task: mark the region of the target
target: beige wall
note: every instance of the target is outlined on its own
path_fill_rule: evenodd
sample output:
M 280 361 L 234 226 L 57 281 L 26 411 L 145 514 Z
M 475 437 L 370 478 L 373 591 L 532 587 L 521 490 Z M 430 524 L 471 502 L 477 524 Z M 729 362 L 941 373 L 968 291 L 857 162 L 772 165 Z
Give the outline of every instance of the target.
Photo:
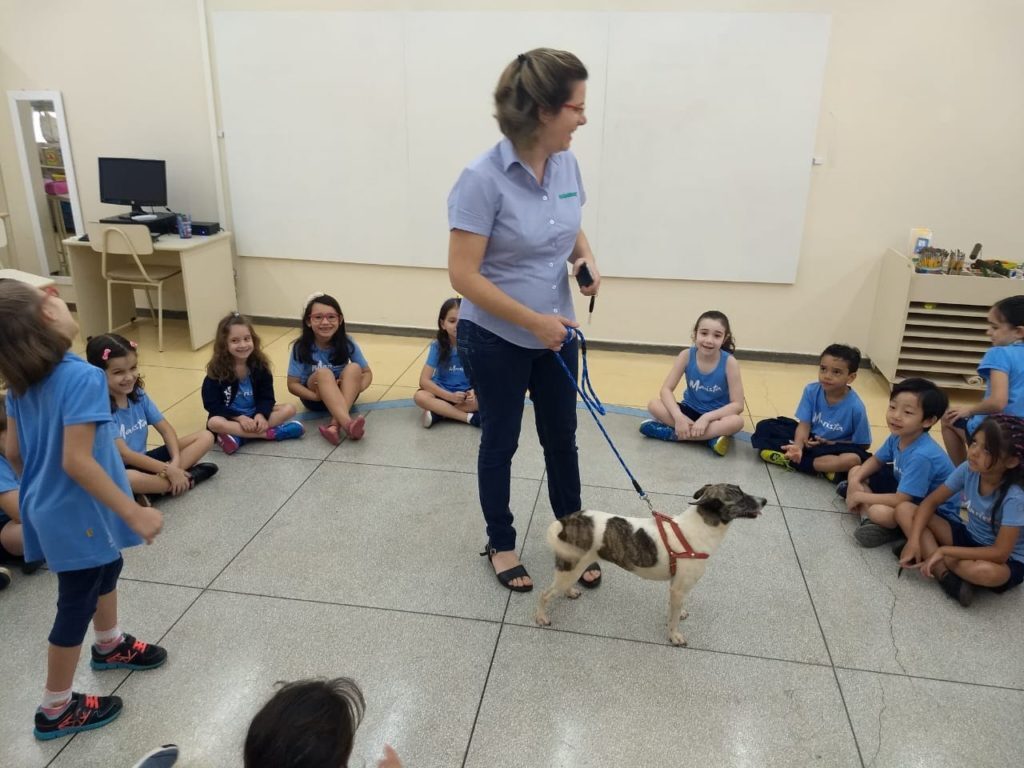
M 939 245 L 967 248 L 981 240 L 989 257 L 1024 258 L 1024 230 L 1016 223 L 1024 204 L 1024 98 L 1024 52 L 1018 33 L 1024 26 L 1024 4 L 1015 0 L 763 0 L 585 3 L 572 1 L 504 3 L 461 0 L 446 3 L 288 2 L 284 0 L 208 0 L 207 9 L 361 8 L 476 9 L 480 8 L 812 11 L 832 13 L 832 29 L 817 147 L 827 162 L 813 171 L 798 277 L 793 286 L 619 279 L 604 284 L 590 334 L 597 339 L 679 344 L 701 310 L 714 307 L 728 312 L 742 348 L 813 353 L 834 339 L 867 346 L 877 262 L 886 247 L 904 248 L 911 226 L 932 226 Z M 92 221 L 113 208 L 99 204 L 95 157 L 104 154 L 166 158 L 171 207 L 192 212 L 195 219 L 218 218 L 217 187 L 200 38 L 200 14 L 196 2 L 0 0 L 0 85 L 5 89 L 56 89 L 63 92 L 84 217 Z M 295 317 L 305 296 L 316 289 L 336 292 L 351 322 L 430 327 L 441 299 L 451 291 L 442 270 L 241 258 L 236 261 L 241 311 L 264 316 Z M 0 121 L 0 160 L 22 268 L 34 268 L 34 252 L 9 115 Z

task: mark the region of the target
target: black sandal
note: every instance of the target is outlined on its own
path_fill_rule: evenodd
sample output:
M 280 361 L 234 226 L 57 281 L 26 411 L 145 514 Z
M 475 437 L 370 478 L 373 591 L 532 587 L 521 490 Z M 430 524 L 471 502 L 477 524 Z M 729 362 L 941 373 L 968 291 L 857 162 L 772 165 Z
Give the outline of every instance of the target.
M 523 593 L 532 591 L 533 587 L 533 583 L 523 586 L 515 586 L 510 583 L 517 578 L 531 578 L 524 565 L 520 564 L 512 568 L 495 574 L 500 584 L 510 591 Z M 488 557 L 490 563 L 493 556 L 497 552 L 488 547 L 479 555 Z
M 591 571 L 597 570 L 599 573 L 598 577 L 589 581 L 585 580 L 582 575 L 578 580 L 578 583 L 585 588 L 590 589 L 594 589 L 600 586 L 603 577 L 603 573 L 600 573 L 601 569 L 599 562 L 594 562 L 585 569 L 584 573 Z

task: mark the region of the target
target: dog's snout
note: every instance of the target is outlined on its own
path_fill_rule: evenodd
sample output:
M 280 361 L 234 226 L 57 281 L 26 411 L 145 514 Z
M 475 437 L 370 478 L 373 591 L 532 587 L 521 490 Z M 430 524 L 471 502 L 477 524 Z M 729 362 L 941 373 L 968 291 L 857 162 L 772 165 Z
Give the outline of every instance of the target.
M 757 498 L 758 504 L 759 507 L 762 508 L 766 506 L 768 502 L 766 498 Z

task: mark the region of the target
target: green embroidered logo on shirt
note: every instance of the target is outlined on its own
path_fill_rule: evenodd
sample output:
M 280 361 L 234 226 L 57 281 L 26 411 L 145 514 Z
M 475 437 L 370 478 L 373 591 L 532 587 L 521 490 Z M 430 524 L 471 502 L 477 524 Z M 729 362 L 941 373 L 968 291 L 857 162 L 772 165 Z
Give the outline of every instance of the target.
M 564 199 L 578 196 L 577 195 L 577 192 L 576 191 L 564 193 L 558 195 L 559 199 Z

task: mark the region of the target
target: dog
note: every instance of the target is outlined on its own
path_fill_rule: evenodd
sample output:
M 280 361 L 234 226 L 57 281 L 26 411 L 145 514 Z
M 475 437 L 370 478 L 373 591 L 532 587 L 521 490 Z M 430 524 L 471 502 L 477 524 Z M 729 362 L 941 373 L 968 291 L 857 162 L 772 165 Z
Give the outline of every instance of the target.
M 731 521 L 740 518 L 756 518 L 767 503 L 766 499 L 745 494 L 737 485 L 716 484 L 704 486 L 695 493 L 693 504 L 675 518 L 662 517 L 669 546 L 677 554 L 692 547 L 691 556 L 673 557 L 666 546 L 656 518 L 621 517 L 594 510 L 584 510 L 555 521 L 547 529 L 547 542 L 556 555 L 554 583 L 541 593 L 534 619 L 538 625 L 547 626 L 551 623 L 548 613 L 549 601 L 559 593 L 575 600 L 582 593 L 573 586 L 590 563 L 600 558 L 648 580 L 669 581 L 668 637 L 673 646 L 686 646 L 687 640 L 678 628 L 680 620 L 688 617 L 682 606 L 688 594 L 704 574 L 707 560 L 721 544 Z M 682 542 L 673 528 L 682 533 Z

